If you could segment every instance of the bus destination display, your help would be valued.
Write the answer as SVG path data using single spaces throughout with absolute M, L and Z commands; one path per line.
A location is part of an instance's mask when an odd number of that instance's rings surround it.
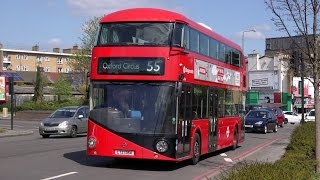
M 164 73 L 164 62 L 162 58 L 100 58 L 98 62 L 98 74 L 135 74 L 140 75 L 138 74 L 145 75 L 163 75 Z

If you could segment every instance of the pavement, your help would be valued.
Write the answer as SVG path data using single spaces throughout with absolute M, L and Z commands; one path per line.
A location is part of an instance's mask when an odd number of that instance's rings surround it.
M 6 128 L 0 128 L 5 130 L 4 132 L 0 132 L 0 138 L 7 137 L 16 136 L 20 136 L 29 135 L 35 133 L 31 130 L 19 129 L 13 129 L 13 130 Z M 2 114 L 0 114 L 0 119 L 11 119 L 11 115 L 9 115 L 5 117 L 2 116 Z
M 5 129 L 5 132 L 0 132 L 0 138 L 14 136 L 20 136 L 29 135 L 35 133 L 31 130 L 27 130 L 17 129 L 10 130 L 12 129 Z

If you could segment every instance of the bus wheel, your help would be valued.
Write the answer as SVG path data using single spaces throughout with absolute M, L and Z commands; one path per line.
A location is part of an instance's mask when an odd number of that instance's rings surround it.
M 234 136 L 232 149 L 235 150 L 238 146 L 238 134 L 237 129 L 235 126 Z
M 197 164 L 200 158 L 200 148 L 201 146 L 200 137 L 198 133 L 196 133 L 194 137 L 193 146 L 193 152 L 192 163 L 193 165 Z

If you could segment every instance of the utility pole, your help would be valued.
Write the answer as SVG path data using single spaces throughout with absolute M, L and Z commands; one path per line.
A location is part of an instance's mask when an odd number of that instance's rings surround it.
M 302 84 L 301 99 L 302 113 L 301 122 L 304 123 L 305 121 L 304 117 L 305 111 L 305 107 L 304 109 L 305 104 L 304 99 L 304 65 L 302 52 L 301 54 L 300 52 L 298 56 L 300 64 L 300 68 L 301 84 Z

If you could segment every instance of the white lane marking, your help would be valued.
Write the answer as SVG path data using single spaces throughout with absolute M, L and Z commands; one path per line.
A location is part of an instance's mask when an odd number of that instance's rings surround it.
M 227 155 L 226 153 L 221 153 L 220 155 L 224 157 L 228 156 Z
M 225 161 L 228 162 L 233 162 L 232 159 L 228 158 L 224 158 Z
M 55 179 L 66 176 L 78 173 L 79 172 L 71 172 L 67 173 L 55 176 L 46 178 L 44 179 L 40 179 L 43 180 L 50 180 Z

